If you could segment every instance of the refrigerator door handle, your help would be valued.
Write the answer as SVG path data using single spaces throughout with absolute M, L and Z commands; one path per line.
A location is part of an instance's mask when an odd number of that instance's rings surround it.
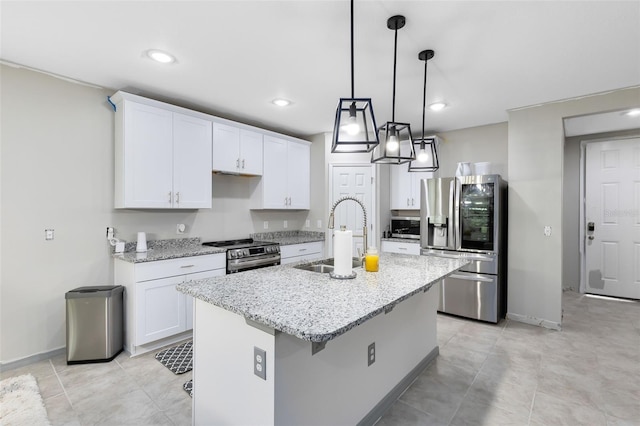
M 455 213 L 457 209 L 455 208 L 456 204 L 456 186 L 457 179 L 455 178 L 450 181 L 449 198 L 449 219 L 447 232 L 449 237 L 448 246 L 451 249 L 455 249 L 457 246 L 457 242 L 458 238 L 456 228 L 457 218 Z
M 493 282 L 494 280 L 492 279 L 483 277 L 479 275 L 467 275 L 453 274 L 448 277 L 463 280 L 472 281 L 489 282 Z

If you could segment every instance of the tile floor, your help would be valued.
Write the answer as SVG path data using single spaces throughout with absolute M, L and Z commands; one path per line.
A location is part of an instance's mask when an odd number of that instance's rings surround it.
M 640 304 L 589 298 L 572 292 L 565 292 L 563 299 L 564 313 L 563 332 L 558 332 L 508 321 L 493 325 L 442 315 L 438 315 L 438 335 L 440 355 L 419 377 L 376 425 L 381 426 L 430 425 L 529 425 L 533 426 L 578 425 L 640 426 Z M 29 372 L 37 378 L 52 425 L 190 425 L 191 399 L 182 389 L 182 384 L 191 378 L 191 373 L 176 376 L 156 361 L 153 353 L 132 359 L 122 354 L 111 363 L 67 366 L 64 355 L 0 374 L 2 378 Z

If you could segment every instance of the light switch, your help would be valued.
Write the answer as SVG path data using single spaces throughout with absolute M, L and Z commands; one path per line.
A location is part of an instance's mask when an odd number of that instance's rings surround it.
M 45 240 L 53 240 L 54 238 L 54 229 L 45 229 Z
M 545 226 L 544 229 L 544 235 L 548 237 L 551 236 L 552 231 L 552 227 L 550 226 Z

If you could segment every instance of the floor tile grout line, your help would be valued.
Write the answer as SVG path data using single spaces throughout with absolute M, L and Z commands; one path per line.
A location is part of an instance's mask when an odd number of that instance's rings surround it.
M 74 413 L 75 417 L 79 419 L 78 413 L 76 411 L 64 385 L 60 377 L 56 368 L 51 359 L 48 359 L 49 362 L 60 385 L 66 398 L 69 405 Z

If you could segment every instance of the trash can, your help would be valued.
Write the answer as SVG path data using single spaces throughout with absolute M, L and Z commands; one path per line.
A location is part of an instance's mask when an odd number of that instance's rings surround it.
M 65 294 L 66 304 L 66 342 L 67 364 L 106 362 L 113 360 L 123 349 L 123 286 L 88 286 L 74 289 Z

